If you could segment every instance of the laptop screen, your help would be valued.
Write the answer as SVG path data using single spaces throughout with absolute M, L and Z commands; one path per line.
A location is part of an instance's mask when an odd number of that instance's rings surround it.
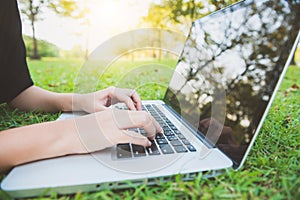
M 183 119 L 195 129 L 201 136 L 220 149 L 234 161 L 234 167 L 239 166 L 256 132 L 274 92 L 276 86 L 280 78 L 299 32 L 300 22 L 300 1 L 270 0 L 263 0 L 257 1 L 253 0 L 241 2 L 200 19 L 194 22 L 191 29 L 165 97 L 165 102 L 181 115 Z

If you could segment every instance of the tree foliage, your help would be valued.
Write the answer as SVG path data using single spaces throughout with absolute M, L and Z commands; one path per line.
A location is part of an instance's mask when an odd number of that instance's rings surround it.
M 191 26 L 192 22 L 199 18 L 200 18 L 213 12 L 235 3 L 240 0 L 175 0 L 177 1 L 171 0 L 159 0 L 161 1 L 156 1 L 150 5 L 147 15 L 142 19 L 144 23 L 152 27 L 161 28 L 169 28 L 174 29 L 174 26 L 181 31 L 187 32 Z M 290 64 L 296 65 L 296 57 L 295 54 Z
M 39 55 L 42 57 L 59 57 L 60 55 L 60 49 L 55 45 L 46 41 L 42 40 L 37 40 L 37 43 L 39 47 Z M 26 47 L 26 51 L 27 57 L 32 57 L 33 42 L 32 37 L 25 35 L 23 35 L 23 37 Z
M 80 18 L 85 14 L 85 10 L 81 9 L 80 10 L 76 0 L 19 0 L 19 5 L 21 12 L 25 17 L 25 19 L 29 21 L 31 25 L 32 31 L 32 38 L 33 42 L 31 58 L 34 59 L 39 59 L 41 55 L 39 55 L 38 50 L 38 45 L 35 34 L 35 23 L 40 19 L 41 15 L 45 10 L 47 8 L 51 9 L 52 10 L 56 13 L 60 15 L 65 17 Z
M 212 12 L 234 3 L 238 0 L 208 0 L 210 1 L 204 0 L 162 0 L 157 2 L 152 3 L 148 11 L 148 15 L 143 18 L 143 22 L 144 22 L 154 27 L 166 28 L 170 28 L 174 26 L 179 26 L 180 29 L 186 30 L 190 27 L 191 23 L 197 19 L 206 15 Z
M 77 0 L 51 0 L 48 5 L 49 7 L 50 8 L 58 14 L 62 16 L 76 18 L 81 18 L 85 15 L 86 11 L 85 9 L 81 9 L 76 1 Z
M 223 7 L 227 6 L 237 1 L 238 0 L 209 0 L 211 1 L 203 0 L 161 0 L 155 2 L 150 5 L 147 15 L 142 19 L 144 23 L 151 27 L 160 28 L 168 28 L 172 29 L 176 28 L 183 32 L 187 32 L 189 29 L 193 21 Z M 159 49 L 158 53 L 158 57 L 160 58 L 161 52 Z M 154 53 L 153 51 L 153 55 L 157 55 Z

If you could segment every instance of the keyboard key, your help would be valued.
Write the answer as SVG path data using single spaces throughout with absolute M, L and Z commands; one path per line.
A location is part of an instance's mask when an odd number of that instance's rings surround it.
M 146 147 L 147 151 L 149 155 L 160 155 L 160 153 L 157 146 L 156 145 L 154 141 L 150 141 L 152 142 L 152 145 L 150 147 Z
M 165 131 L 164 129 L 164 135 L 166 136 L 170 136 L 175 134 L 170 130 L 167 130 Z
M 164 129 L 163 127 L 164 132 L 171 131 L 172 133 L 172 131 L 169 127 L 165 127 Z
M 158 119 L 157 122 L 161 124 L 164 124 L 164 121 L 160 119 Z
M 169 141 L 178 140 L 176 136 L 174 135 L 170 135 L 172 136 L 167 136 L 167 138 Z
M 164 124 L 164 122 L 158 122 L 160 126 L 163 126 Z
M 126 144 L 118 144 L 117 147 L 117 158 L 131 158 L 132 156 L 129 144 L 128 143 Z
M 184 136 L 185 135 L 180 134 L 176 136 L 180 138 L 178 139 L 185 140 L 186 140 Z
M 143 146 L 132 144 L 133 156 L 136 157 L 146 156 L 145 149 Z
M 166 144 L 162 145 L 160 145 L 160 148 L 163 154 L 170 154 L 174 153 L 174 152 L 171 147 L 170 145 Z
M 166 131 L 170 131 L 171 129 L 166 125 L 165 125 L 161 127 L 164 129 L 162 130 Z
M 187 149 L 188 147 L 189 151 L 194 152 L 196 151 L 195 147 L 192 145 L 187 145 Z
M 186 145 L 190 145 L 190 143 L 187 139 L 183 139 L 182 142 Z
M 174 140 L 169 143 L 173 146 L 182 146 L 182 143 L 178 140 Z
M 168 124 L 167 122 L 168 126 L 172 127 L 170 126 L 173 126 L 173 123 L 169 122 Z
M 156 141 L 158 145 L 167 144 L 168 144 L 167 140 L 165 139 L 157 139 Z
M 155 137 L 157 139 L 165 139 L 164 135 L 161 133 L 157 133 Z
M 177 134 L 178 138 L 182 140 L 186 139 L 185 140 L 187 139 L 183 136 L 185 135 L 180 134 Z
M 152 116 L 157 119 L 158 117 L 159 119 L 159 115 L 157 113 L 153 112 L 152 111 Z
M 147 135 L 146 131 L 144 129 L 140 129 L 140 133 L 145 136 Z
M 177 153 L 180 153 L 187 152 L 187 149 L 183 146 L 175 146 L 174 148 Z

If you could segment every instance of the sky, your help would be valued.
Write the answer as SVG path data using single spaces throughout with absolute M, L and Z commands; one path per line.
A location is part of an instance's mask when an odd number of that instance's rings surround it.
M 42 39 L 55 44 L 60 48 L 65 50 L 69 50 L 76 45 L 80 45 L 85 50 L 87 46 L 90 52 L 103 42 L 115 35 L 131 30 L 136 29 L 141 20 L 141 17 L 146 15 L 150 4 L 154 0 L 85 0 L 86 4 L 90 10 L 88 17 L 90 20 L 90 27 L 83 26 L 79 20 L 60 17 L 53 12 L 48 10 L 43 13 L 40 20 L 36 22 L 36 34 L 37 38 Z M 29 23 L 23 20 L 23 34 L 32 35 L 31 27 Z

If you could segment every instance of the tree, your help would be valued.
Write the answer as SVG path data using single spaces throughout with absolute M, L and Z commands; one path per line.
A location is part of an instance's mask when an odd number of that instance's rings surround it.
M 188 30 L 192 22 L 199 18 L 204 16 L 216 10 L 218 10 L 224 7 L 234 3 L 239 0 L 209 0 L 211 1 L 203 0 L 162 0 L 157 3 L 153 3 L 150 7 L 148 11 L 148 15 L 142 19 L 144 22 L 151 25 L 155 27 L 159 27 L 163 28 L 170 27 L 176 25 L 180 25 L 180 29 L 184 31 Z
M 40 56 L 38 52 L 38 45 L 35 33 L 35 25 L 36 21 L 40 19 L 40 15 L 44 12 L 46 8 L 48 8 L 52 10 L 56 13 L 62 16 L 76 18 L 81 18 L 84 14 L 84 10 L 80 9 L 76 1 L 77 0 L 19 0 L 19 3 L 21 12 L 30 22 L 32 30 L 32 35 L 33 45 L 31 57 L 33 59 L 40 59 Z
M 238 1 L 236 0 L 209 0 L 211 1 L 203 0 L 163 0 L 151 4 L 148 11 L 148 14 L 144 17 L 142 19 L 144 23 L 152 27 L 159 28 L 169 28 L 173 29 L 175 27 L 183 32 L 187 32 L 191 26 L 192 22 L 199 18 L 208 14 L 211 12 L 231 4 Z M 158 59 L 160 60 L 162 51 L 160 49 L 158 52 Z M 153 50 L 153 57 L 156 57 L 155 50 Z
M 167 8 L 161 5 L 153 4 L 151 4 L 148 13 L 148 15 L 142 18 L 143 22 L 151 27 L 160 28 L 167 28 L 168 26 L 168 17 L 170 14 L 170 10 Z M 158 57 L 158 61 L 159 59 L 160 61 L 162 52 L 161 49 L 157 50 L 156 49 L 152 49 L 152 57 L 154 58 Z M 158 42 L 160 44 L 161 42 L 161 35 L 160 31 L 157 31 L 158 37 L 150 38 L 148 38 L 152 40 L 152 43 Z M 156 53 L 158 50 L 158 55 L 156 55 Z
M 42 40 L 37 40 L 37 43 L 39 47 L 39 55 L 42 57 L 58 57 L 60 53 L 60 49 L 55 45 L 49 42 Z M 23 35 L 24 43 L 25 41 L 26 51 L 27 57 L 32 57 L 33 42 L 32 37 L 25 35 Z

